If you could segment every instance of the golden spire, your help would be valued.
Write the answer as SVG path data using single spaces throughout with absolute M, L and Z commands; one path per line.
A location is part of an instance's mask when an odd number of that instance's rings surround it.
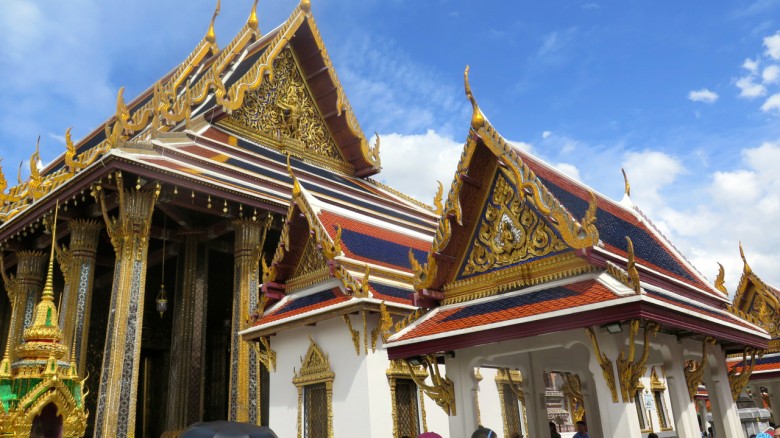
M 33 322 L 24 332 L 24 342 L 16 348 L 17 354 L 21 359 L 32 358 L 42 359 L 49 358 L 58 359 L 64 355 L 67 349 L 61 342 L 62 334 L 58 324 L 58 314 L 54 299 L 53 279 L 56 238 L 56 226 L 58 207 L 57 203 L 52 224 L 52 246 L 46 280 L 40 301 L 36 307 Z
M 464 72 L 464 86 L 466 95 L 472 105 L 473 110 L 471 122 L 473 129 L 477 130 L 485 124 L 485 120 L 484 116 L 479 108 L 475 98 L 474 97 L 470 86 L 469 79 L 469 73 L 470 67 L 467 65 Z
M 209 28 L 206 36 L 206 40 L 212 44 L 216 42 L 216 35 L 214 27 L 216 18 L 220 13 L 221 5 L 221 1 L 217 0 L 217 4 L 211 20 Z
M 311 8 L 311 5 L 310 0 L 301 0 L 299 5 L 300 9 L 306 12 L 309 12 Z
M 247 25 L 252 28 L 257 30 L 258 26 L 258 19 L 256 10 L 257 8 L 258 0 L 254 0 L 250 15 L 247 21 Z
M 11 337 L 9 332 L 9 336 L 7 340 L 3 358 L 0 362 L 0 379 L 10 379 L 11 377 L 10 349 L 11 341 Z
M 624 168 L 620 168 L 624 178 L 625 190 L 625 195 L 630 197 L 631 191 L 631 189 L 627 174 Z
M 740 240 L 739 245 L 740 255 L 743 261 L 744 265 L 743 272 L 746 274 L 752 273 L 752 270 L 747 261 L 744 252 L 741 241 Z

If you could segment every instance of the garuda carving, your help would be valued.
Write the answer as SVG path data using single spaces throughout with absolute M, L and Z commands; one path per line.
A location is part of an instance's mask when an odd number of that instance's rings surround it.
M 291 139 L 292 146 L 298 146 L 304 154 L 308 153 L 338 163 L 342 166 L 346 164 L 328 130 L 298 69 L 294 58 L 290 50 L 284 50 L 273 63 L 274 78 L 272 82 L 266 77 L 259 88 L 246 94 L 242 106 L 231 114 L 230 120 L 253 129 L 270 138 L 284 143 Z

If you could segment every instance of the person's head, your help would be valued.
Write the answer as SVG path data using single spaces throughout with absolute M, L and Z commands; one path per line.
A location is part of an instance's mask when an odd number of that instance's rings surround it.
M 648 434 L 647 438 L 658 438 L 658 435 L 652 432 Z
M 471 438 L 498 438 L 498 435 L 493 431 L 491 429 L 480 426 L 474 431 L 474 432 L 471 436 Z
M 577 421 L 576 425 L 576 429 L 578 433 L 586 433 L 587 431 L 587 426 L 585 422 L 583 421 Z
M 557 432 L 557 427 L 555 423 L 551 421 L 549 423 L 549 427 L 550 431 L 554 431 Z

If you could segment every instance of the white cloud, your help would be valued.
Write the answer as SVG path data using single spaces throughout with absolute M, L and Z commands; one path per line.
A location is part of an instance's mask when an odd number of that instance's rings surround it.
M 769 84 L 777 83 L 780 78 L 780 66 L 776 65 L 770 65 L 764 69 L 762 75 L 762 79 L 764 83 Z
M 552 132 L 550 131 L 543 131 L 542 136 L 543 139 L 545 139 L 549 138 L 552 134 Z
M 381 136 L 381 148 L 382 170 L 377 179 L 390 185 L 394 188 L 412 196 L 423 202 L 431 204 L 437 187 L 437 180 L 442 182 L 446 191 L 452 181 L 457 164 L 463 149 L 463 143 L 458 142 L 451 138 L 430 130 L 424 134 L 418 135 L 405 135 L 394 133 Z
M 718 94 L 707 89 L 703 88 L 704 89 L 698 90 L 690 91 L 688 95 L 688 99 L 694 102 L 702 102 L 710 104 L 715 103 L 718 99 Z
M 565 163 L 559 163 L 553 166 L 553 167 L 558 170 L 576 180 L 581 180 L 579 169 L 575 166 L 571 164 Z
M 754 82 L 754 76 L 746 76 L 738 79 L 735 84 L 741 91 L 739 96 L 753 99 L 762 96 L 766 94 L 766 88 L 764 85 L 760 84 Z
M 741 274 L 742 266 L 738 253 L 738 242 L 742 240 L 749 261 L 755 272 L 765 280 L 776 285 L 780 285 L 780 276 L 775 268 L 780 262 L 780 256 L 776 249 L 780 243 L 780 234 L 771 232 L 780 220 L 780 140 L 773 142 L 766 142 L 758 147 L 743 149 L 741 153 L 742 160 L 734 170 L 713 172 L 710 179 L 703 184 L 704 191 L 689 186 L 685 191 L 686 197 L 690 197 L 688 206 L 673 206 L 662 197 L 650 214 L 651 218 L 664 229 L 672 240 L 692 262 L 712 279 L 716 271 L 716 262 L 724 263 L 727 274 L 727 284 L 732 292 Z M 673 196 L 680 188 L 667 184 L 658 191 L 661 195 Z M 632 186 L 636 185 L 632 176 L 633 172 L 629 176 L 632 180 Z M 638 205 L 645 210 L 645 205 L 640 201 Z
M 626 171 L 632 190 L 632 199 L 644 209 L 646 213 L 650 214 L 664 207 L 666 203 L 660 191 L 674 182 L 679 175 L 683 173 L 684 168 L 680 160 L 662 152 L 649 150 L 639 152 L 628 152 L 625 156 L 622 166 Z
M 780 93 L 775 93 L 767 99 L 761 107 L 764 112 L 776 112 L 780 113 Z
M 757 74 L 758 70 L 759 64 L 758 60 L 752 60 L 754 59 L 747 58 L 743 63 L 742 67 L 749 71 L 749 72 L 753 74 Z
M 460 89 L 443 84 L 439 74 L 426 64 L 421 64 L 413 60 L 408 53 L 391 40 L 379 39 L 368 34 L 360 34 L 360 37 L 344 38 L 342 50 L 337 51 L 339 58 L 333 60 L 346 91 L 366 131 L 384 131 L 407 134 L 424 132 L 429 128 L 441 133 L 460 133 L 467 125 L 452 126 L 454 122 L 465 118 L 470 109 L 464 102 L 463 93 Z
M 763 44 L 766 48 L 765 55 L 771 58 L 776 60 L 780 60 L 780 31 L 777 31 L 775 34 L 764 38 L 763 40 Z

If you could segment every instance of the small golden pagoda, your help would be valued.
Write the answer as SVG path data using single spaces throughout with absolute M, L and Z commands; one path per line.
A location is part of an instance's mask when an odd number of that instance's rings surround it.
M 8 347 L 0 364 L 0 437 L 30 437 L 33 432 L 38 436 L 81 437 L 85 433 L 87 417 L 83 402 L 83 380 L 79 378 L 74 355 L 69 362 L 61 360 L 68 350 L 62 343 L 63 333 L 58 324 L 58 311 L 54 302 L 53 273 L 54 246 L 56 242 L 56 215 L 52 227 L 52 249 L 45 286 L 40 300 L 35 309 L 33 322 L 23 333 L 24 342 L 16 348 L 16 361 L 11 365 Z

